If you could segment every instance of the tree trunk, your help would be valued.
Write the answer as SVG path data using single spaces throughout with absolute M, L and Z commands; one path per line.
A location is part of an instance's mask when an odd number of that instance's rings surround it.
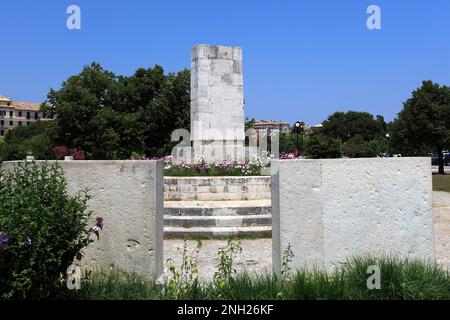
M 444 167 L 443 149 L 442 146 L 438 146 L 437 150 L 438 154 L 438 161 L 439 169 L 438 173 L 441 174 L 445 174 Z

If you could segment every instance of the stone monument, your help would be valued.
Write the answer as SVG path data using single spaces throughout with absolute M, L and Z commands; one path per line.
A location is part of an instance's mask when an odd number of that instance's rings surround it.
M 185 141 L 184 145 L 175 148 L 174 161 L 179 162 L 198 162 L 201 158 L 208 162 L 220 161 L 226 159 L 240 160 L 245 158 L 244 106 L 242 56 L 242 49 L 238 47 L 207 45 L 201 44 L 193 47 L 191 51 L 191 131 L 189 139 L 189 146 Z

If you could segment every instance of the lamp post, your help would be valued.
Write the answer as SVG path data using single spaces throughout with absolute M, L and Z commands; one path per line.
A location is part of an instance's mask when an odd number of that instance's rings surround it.
M 299 133 L 301 129 L 301 125 L 302 125 L 300 121 L 297 121 L 294 125 L 296 129 L 296 139 L 297 151 L 299 151 Z
M 390 152 L 391 154 L 390 149 L 390 139 L 389 141 L 390 137 L 390 134 L 389 133 L 385 133 L 387 134 L 385 135 L 387 140 L 388 146 L 388 157 L 390 157 Z

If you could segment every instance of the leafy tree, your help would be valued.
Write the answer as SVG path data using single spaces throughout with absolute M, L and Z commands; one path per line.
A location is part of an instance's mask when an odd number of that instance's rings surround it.
M 374 153 L 371 147 L 370 142 L 365 141 L 362 137 L 361 135 L 356 135 L 348 140 L 343 146 L 344 152 L 348 157 L 352 158 L 373 157 Z
M 92 124 L 100 109 L 104 108 L 107 92 L 111 85 L 115 80 L 115 74 L 103 70 L 99 64 L 93 63 L 89 67 L 85 67 L 79 75 L 72 76 L 63 82 L 60 90 L 51 89 L 48 95 L 48 101 L 42 105 L 42 109 L 47 116 L 52 117 L 57 117 L 56 121 L 58 129 L 58 137 L 56 143 L 60 145 L 65 145 L 69 147 L 80 147 L 87 150 L 94 144 L 99 133 L 97 129 Z
M 414 91 L 409 99 L 404 102 L 403 109 L 399 113 L 392 125 L 392 143 L 395 148 L 404 154 L 413 156 L 424 155 L 431 151 L 436 151 L 438 155 L 439 173 L 444 174 L 444 168 L 443 149 L 450 147 L 450 87 L 440 85 L 431 81 L 423 81 L 422 86 Z
M 309 158 L 315 159 L 326 158 L 341 158 L 341 148 L 340 141 L 336 139 L 329 138 L 319 133 L 309 135 L 309 138 L 306 143 L 305 147 L 305 151 L 304 155 Z
M 291 133 L 293 132 L 285 133 L 280 133 L 279 138 L 279 151 L 282 152 L 290 153 L 294 151 L 296 149 L 302 153 L 303 153 L 306 138 L 304 134 L 299 134 L 298 141 L 298 149 L 297 146 L 297 137 L 296 133 Z
M 30 151 L 36 159 L 43 159 L 41 160 L 53 159 L 53 156 L 50 147 L 56 135 L 54 123 L 50 121 L 36 121 L 27 126 L 21 126 L 9 131 L 5 137 L 4 144 L 0 146 L 0 161 L 9 160 L 20 160 L 25 158 Z
M 249 119 L 248 116 L 245 120 L 245 130 L 250 129 L 248 128 L 253 128 L 254 125 L 256 121 L 255 118 Z
M 145 154 L 151 156 L 169 152 L 172 145 L 170 137 L 173 130 L 179 128 L 189 128 L 190 122 L 190 72 L 186 69 L 180 72 L 165 74 L 163 68 L 157 65 L 153 68 L 146 69 L 140 68 L 131 76 L 117 76 L 113 73 L 105 70 L 96 62 L 84 68 L 80 74 L 71 77 L 63 83 L 59 90 L 50 90 L 47 101 L 42 106 L 43 111 L 48 115 L 55 118 L 58 134 L 54 144 L 84 150 L 87 159 L 121 159 L 130 157 L 134 153 Z
M 329 138 L 338 139 L 344 142 L 357 135 L 361 136 L 363 140 L 368 141 L 384 136 L 386 132 L 386 124 L 382 116 L 377 116 L 375 117 L 369 113 L 365 112 L 347 111 L 349 112 L 336 112 L 329 116 L 327 120 L 323 122 L 322 133 Z
M 389 140 L 385 137 L 383 138 L 377 138 L 372 140 L 368 142 L 369 147 L 371 151 L 372 156 L 379 155 L 377 154 L 384 153 L 390 153 L 390 151 Z

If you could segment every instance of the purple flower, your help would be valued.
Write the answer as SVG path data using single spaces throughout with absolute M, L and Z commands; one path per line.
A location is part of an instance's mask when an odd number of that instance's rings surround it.
M 9 236 L 7 232 L 5 232 L 0 234 L 0 249 L 4 248 L 6 245 L 9 239 Z
M 196 165 L 196 169 L 199 171 L 201 171 L 209 169 L 209 164 L 205 163 L 201 163 Z
M 233 164 L 225 160 L 224 160 L 220 162 L 215 166 L 221 169 L 231 169 L 233 166 Z
M 103 229 L 104 221 L 103 223 L 104 219 L 100 217 L 97 217 L 96 220 L 96 225 L 93 227 L 93 231 L 96 232 L 97 232 Z
M 283 160 L 286 159 L 296 159 L 300 157 L 301 155 L 301 153 L 296 149 L 294 149 L 294 152 L 290 153 L 286 153 L 284 152 L 280 153 L 280 154 L 279 158 Z

